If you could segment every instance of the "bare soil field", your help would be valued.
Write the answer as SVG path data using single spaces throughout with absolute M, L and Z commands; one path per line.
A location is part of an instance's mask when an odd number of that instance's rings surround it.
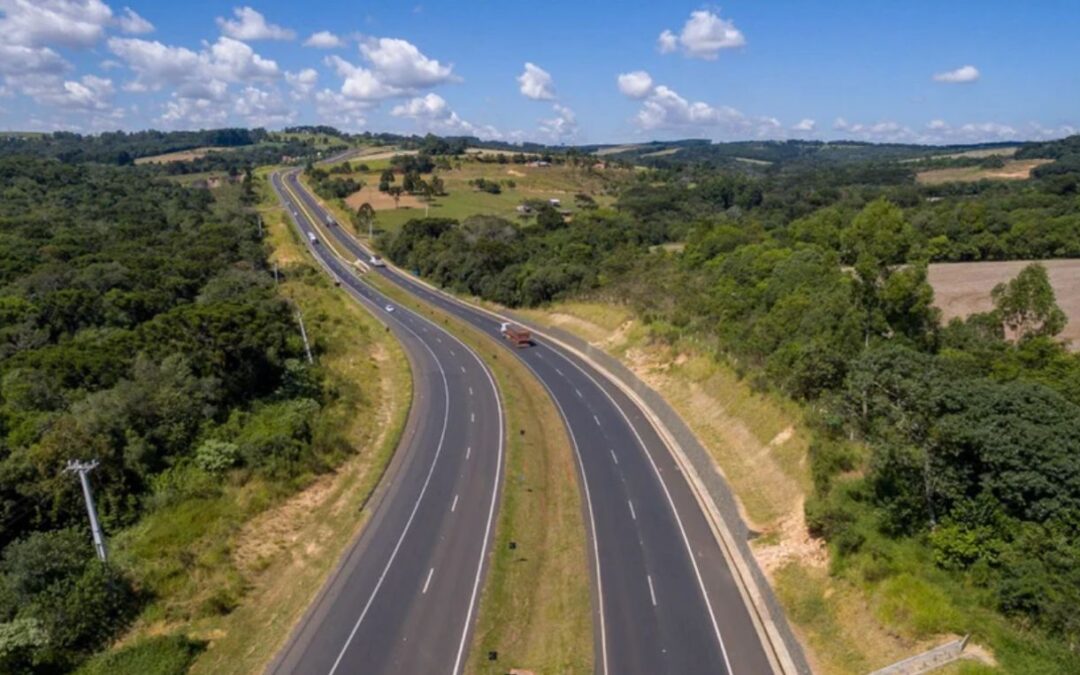
M 929 280 L 934 289 L 936 306 L 942 310 L 944 321 L 992 309 L 991 290 L 997 284 L 1014 278 L 1030 261 L 994 261 L 986 262 L 944 263 L 932 264 L 929 268 Z M 1049 260 L 1041 262 L 1046 266 L 1058 303 L 1069 319 L 1061 337 L 1073 340 L 1072 350 L 1080 349 L 1080 260 Z
M 929 184 L 937 184 L 951 182 L 975 182 L 981 180 L 1025 180 L 1029 178 L 1033 169 L 1040 165 L 1054 161 L 1049 159 L 1032 159 L 1028 160 L 1006 160 L 1004 168 L 988 169 L 977 167 L 970 167 L 939 169 L 920 172 L 916 176 L 918 183 Z
M 417 197 L 406 194 L 402 194 L 396 207 L 392 196 L 387 193 L 381 192 L 376 188 L 366 184 L 363 188 L 346 198 L 346 203 L 354 210 L 358 209 L 364 202 L 368 202 L 376 211 L 393 210 L 397 208 L 420 208 L 424 206 Z

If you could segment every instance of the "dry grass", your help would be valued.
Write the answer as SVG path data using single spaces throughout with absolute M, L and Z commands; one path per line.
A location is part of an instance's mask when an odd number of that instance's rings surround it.
M 345 199 L 347 205 L 355 211 L 365 202 L 369 203 L 377 212 L 391 210 L 398 208 L 410 209 L 423 208 L 423 204 L 416 196 L 402 193 L 396 205 L 392 196 L 377 189 L 377 183 L 373 185 L 369 183 Z
M 508 441 L 503 490 L 491 561 L 479 607 L 476 628 L 466 672 L 501 674 L 515 667 L 538 673 L 592 673 L 592 620 L 587 551 L 576 465 L 565 429 L 549 396 L 524 365 L 497 346 L 492 338 L 435 309 L 420 305 L 389 284 L 373 276 L 372 282 L 402 305 L 410 306 L 443 323 L 478 352 L 495 374 L 507 417 Z M 488 651 L 498 651 L 497 661 L 487 661 Z M 516 549 L 509 549 L 510 541 L 516 542 Z
M 199 148 L 138 158 L 133 162 L 137 165 L 142 164 L 163 164 L 177 162 L 184 162 L 203 157 L 213 152 L 226 152 L 230 150 L 229 148 L 208 147 Z
M 1025 180 L 1029 178 L 1033 169 L 1054 160 L 1047 159 L 1009 160 L 1005 161 L 1005 167 L 992 169 L 977 167 L 967 167 L 936 169 L 919 172 L 916 177 L 918 182 L 924 184 L 938 184 L 950 182 L 974 182 L 982 180 Z
M 929 280 L 935 291 L 935 303 L 942 311 L 944 321 L 992 309 L 991 290 L 995 285 L 1013 279 L 1030 261 L 992 261 L 986 262 L 942 263 L 929 265 Z M 1046 267 L 1060 307 L 1066 314 L 1069 321 L 1061 337 L 1072 340 L 1074 349 L 1080 347 L 1080 260 L 1050 260 L 1041 262 Z
M 273 257 L 287 272 L 281 291 L 303 309 L 311 330 L 323 348 L 321 361 L 332 378 L 341 403 L 325 413 L 336 419 L 357 452 L 333 473 L 319 477 L 306 489 L 255 516 L 235 534 L 229 547 L 234 564 L 242 576 L 247 593 L 237 608 L 227 615 L 194 622 L 189 628 L 191 635 L 211 641 L 190 672 L 194 673 L 248 673 L 260 671 L 280 648 L 349 544 L 360 530 L 368 514 L 356 515 L 377 483 L 396 446 L 408 412 L 412 388 L 405 355 L 380 324 L 345 295 L 321 278 L 298 275 L 298 265 L 312 266 L 268 189 L 264 187 L 262 213 L 274 250 Z M 378 390 L 371 391 L 368 383 L 378 383 Z

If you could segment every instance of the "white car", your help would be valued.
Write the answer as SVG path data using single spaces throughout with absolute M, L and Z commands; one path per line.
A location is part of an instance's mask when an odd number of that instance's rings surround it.
M 370 265 L 377 267 L 384 267 L 385 263 L 381 257 L 377 255 L 370 256 Z
M 388 312 L 393 312 L 395 308 L 394 307 L 393 305 L 389 305 L 389 304 L 385 306 L 385 310 Z

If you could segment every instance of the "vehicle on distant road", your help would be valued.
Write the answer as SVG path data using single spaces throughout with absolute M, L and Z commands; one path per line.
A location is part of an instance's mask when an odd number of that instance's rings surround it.
M 334 226 L 337 224 L 336 223 L 332 216 L 328 215 L 326 215 L 326 225 L 329 226 Z
M 393 305 L 389 305 L 389 304 L 385 306 L 385 310 L 388 312 L 393 312 L 395 308 L 394 307 Z
M 510 323 L 503 322 L 500 326 L 500 331 L 504 338 L 511 342 L 517 348 L 532 346 L 533 342 L 530 331 Z
M 314 233 L 309 231 L 307 234 L 310 242 L 312 244 L 317 244 L 318 240 L 315 234 Z
M 377 267 L 384 267 L 385 263 L 381 257 L 377 255 L 372 255 L 370 258 L 370 265 Z

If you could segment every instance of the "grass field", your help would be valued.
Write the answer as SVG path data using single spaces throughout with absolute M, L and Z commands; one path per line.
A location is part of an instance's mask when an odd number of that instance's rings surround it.
M 936 169 L 919 172 L 916 177 L 919 183 L 932 185 L 950 182 L 974 182 L 982 180 L 1024 180 L 1030 178 L 1031 171 L 1038 166 L 1053 161 L 1049 159 L 1029 159 L 1023 160 L 1007 159 L 1004 167 L 991 169 L 979 167 L 965 167 Z
M 371 282 L 397 301 L 449 326 L 484 359 L 496 377 L 507 418 L 507 455 L 498 523 L 478 613 L 475 635 L 465 672 L 500 675 L 515 667 L 537 673 L 592 673 L 592 611 L 585 535 L 575 461 L 567 435 L 550 398 L 526 368 L 494 343 L 494 337 L 485 335 L 442 312 L 420 305 L 391 284 L 373 276 Z M 488 660 L 488 652 L 497 652 L 497 660 Z
M 315 343 L 331 397 L 315 421 L 316 435 L 339 437 L 355 451 L 329 474 L 295 476 L 287 486 L 253 477 L 235 481 L 213 496 L 191 499 L 156 509 L 133 528 L 117 534 L 112 543 L 115 561 L 131 570 L 141 589 L 153 598 L 131 631 L 115 647 L 149 646 L 164 636 L 186 635 L 206 645 L 192 666 L 191 673 L 248 673 L 260 671 L 278 649 L 368 515 L 355 515 L 378 481 L 397 444 L 411 401 L 411 381 L 405 354 L 377 322 L 320 274 L 284 220 L 284 213 L 261 180 L 261 211 L 276 261 L 284 274 L 281 292 L 303 311 L 307 328 Z
M 932 264 L 929 268 L 929 280 L 935 291 L 935 303 L 942 311 L 944 321 L 992 309 L 991 291 L 996 284 L 1008 281 L 1016 276 L 1030 261 L 989 261 L 984 262 L 944 263 Z M 1061 337 L 1073 341 L 1073 349 L 1080 348 L 1080 260 L 1050 260 L 1041 262 L 1046 268 L 1059 305 L 1069 319 Z
M 407 221 L 425 215 L 462 219 L 475 214 L 492 214 L 515 220 L 519 217 L 514 209 L 526 199 L 560 199 L 563 208 L 574 209 L 574 195 L 579 192 L 587 193 L 601 205 L 611 204 L 615 198 L 607 193 L 609 182 L 623 180 L 631 174 L 627 170 L 560 166 L 532 167 L 526 165 L 483 163 L 467 158 L 453 160 L 451 169 L 436 172 L 444 182 L 447 195 L 435 198 L 430 204 L 410 195 L 402 195 L 396 209 L 392 198 L 377 191 L 380 172 L 389 165 L 388 159 L 399 152 L 392 150 L 353 159 L 351 164 L 367 164 L 370 171 L 352 173 L 352 177 L 365 183 L 365 188 L 345 199 L 347 204 L 353 211 L 366 201 L 377 211 L 377 228 L 393 232 Z M 478 178 L 502 183 L 502 192 L 496 195 L 477 190 L 467 183 Z M 402 180 L 398 175 L 397 184 Z
M 137 165 L 142 164 L 161 164 L 177 162 L 184 162 L 203 157 L 213 152 L 226 152 L 232 150 L 232 148 L 217 147 L 204 147 L 138 158 L 133 162 Z

